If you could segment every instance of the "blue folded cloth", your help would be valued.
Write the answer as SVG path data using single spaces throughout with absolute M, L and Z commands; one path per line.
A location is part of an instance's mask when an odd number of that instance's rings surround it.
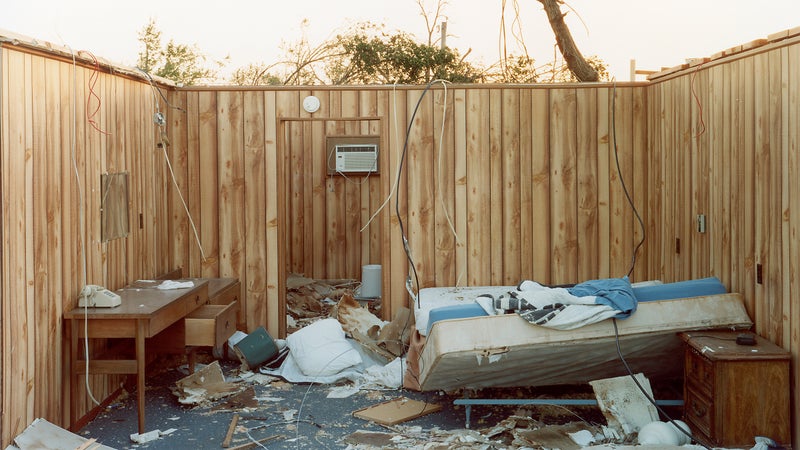
M 615 317 L 623 319 L 628 317 L 636 310 L 637 304 L 637 299 L 627 276 L 622 278 L 611 278 L 585 281 L 567 289 L 571 295 L 578 297 L 595 296 L 596 298 L 595 303 L 612 307 L 621 312 Z

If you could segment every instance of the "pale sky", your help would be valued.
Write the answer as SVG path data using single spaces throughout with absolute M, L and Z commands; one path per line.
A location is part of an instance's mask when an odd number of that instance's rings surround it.
M 78 50 L 88 50 L 98 57 L 127 66 L 134 66 L 140 47 L 137 34 L 153 17 L 165 43 L 171 39 L 180 44 L 195 45 L 212 60 L 231 59 L 223 73 L 253 62 L 274 62 L 281 53 L 279 46 L 282 41 L 295 42 L 301 37 L 301 21 L 308 18 L 307 36 L 312 44 L 319 44 L 334 33 L 355 22 L 385 23 L 388 29 L 409 32 L 422 41 L 426 38 L 425 23 L 415 0 L 299 0 L 278 2 L 267 0 L 230 0 L 212 3 L 193 0 L 138 0 L 130 2 L 111 0 L 4 0 L 0 12 L 0 29 Z M 652 70 L 679 65 L 689 58 L 703 57 L 781 31 L 800 26 L 800 0 L 571 0 L 567 2 L 577 13 L 567 14 L 567 23 L 584 55 L 597 55 L 608 64 L 611 73 L 619 81 L 628 81 L 630 60 L 635 58 L 638 69 Z M 499 59 L 500 25 L 503 0 L 450 0 L 443 10 L 447 18 L 448 46 L 462 53 L 472 48 L 468 61 L 486 65 Z M 529 53 L 539 63 L 551 62 L 554 52 L 554 37 L 538 0 L 518 0 L 522 33 Z M 512 46 L 513 2 L 506 1 L 507 42 Z M 429 11 L 435 6 L 435 0 L 424 0 Z M 519 48 L 511 47 L 511 52 L 520 53 Z

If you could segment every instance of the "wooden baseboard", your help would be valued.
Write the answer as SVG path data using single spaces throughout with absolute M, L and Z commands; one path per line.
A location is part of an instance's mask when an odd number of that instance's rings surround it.
M 126 376 L 126 380 L 121 387 L 116 390 L 98 405 L 97 405 L 84 415 L 72 424 L 69 430 L 75 433 L 79 432 L 84 427 L 92 421 L 106 408 L 122 394 L 123 390 L 130 392 L 132 388 L 135 388 L 135 375 Z

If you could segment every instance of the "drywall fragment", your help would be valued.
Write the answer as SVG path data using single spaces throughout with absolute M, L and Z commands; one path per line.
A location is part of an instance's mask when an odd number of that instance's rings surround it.
M 81 447 L 94 450 L 113 450 L 112 448 L 97 443 L 70 432 L 51 423 L 44 419 L 38 418 L 33 421 L 28 427 L 13 440 L 13 444 L 5 448 L 8 450 L 73 450 Z
M 173 393 L 178 397 L 178 401 L 183 404 L 198 404 L 219 399 L 239 392 L 243 390 L 244 386 L 234 383 L 226 382 L 223 375 L 218 360 L 214 362 L 190 375 L 182 379 L 177 381 Z
M 656 408 L 648 399 L 629 375 L 612 378 L 602 379 L 589 382 L 593 389 L 600 408 L 606 418 L 610 427 L 617 429 L 626 435 L 638 432 L 642 426 L 659 419 Z M 641 373 L 634 376 L 649 398 L 653 398 L 652 390 L 648 379 Z
M 136 433 L 130 435 L 130 440 L 135 443 L 142 444 L 156 440 L 160 437 L 160 430 L 153 430 L 142 434 Z

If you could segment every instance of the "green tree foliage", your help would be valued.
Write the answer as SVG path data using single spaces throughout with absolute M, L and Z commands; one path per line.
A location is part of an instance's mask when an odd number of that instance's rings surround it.
M 393 83 L 410 84 L 426 83 L 434 79 L 442 79 L 457 83 L 470 83 L 479 81 L 480 71 L 459 57 L 458 53 L 448 48 L 441 48 L 416 42 L 412 37 L 404 33 L 372 37 L 361 34 L 339 37 L 347 61 L 341 65 L 347 68 L 349 75 L 346 80 L 352 83 L 372 84 L 376 83 L 383 84 Z
M 214 82 L 218 71 L 205 67 L 207 57 L 200 52 L 196 45 L 177 44 L 172 39 L 163 47 L 161 38 L 163 34 L 158 30 L 154 19 L 150 19 L 149 23 L 139 32 L 139 40 L 144 47 L 138 56 L 137 66 L 146 73 L 174 81 L 180 85 L 192 85 L 207 82 Z M 221 67 L 223 63 L 217 61 L 217 66 Z

